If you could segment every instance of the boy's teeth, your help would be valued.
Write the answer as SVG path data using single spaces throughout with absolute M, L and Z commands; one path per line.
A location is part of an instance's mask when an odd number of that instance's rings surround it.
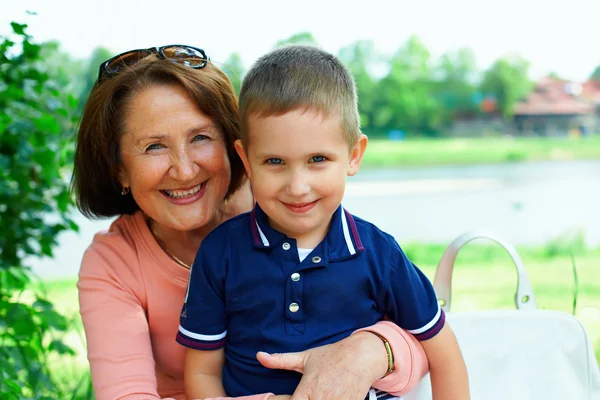
M 200 185 L 188 190 L 164 190 L 165 193 L 169 196 L 175 198 L 181 198 L 188 197 L 194 195 L 201 189 L 202 185 L 201 183 Z

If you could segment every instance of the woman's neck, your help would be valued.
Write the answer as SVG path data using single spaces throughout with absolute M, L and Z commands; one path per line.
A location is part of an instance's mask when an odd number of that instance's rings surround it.
M 150 230 L 161 248 L 172 258 L 177 262 L 183 262 L 188 268 L 192 265 L 199 247 L 202 241 L 210 231 L 218 225 L 218 221 L 207 225 L 200 228 L 188 231 L 182 231 L 170 228 L 148 218 L 147 223 Z

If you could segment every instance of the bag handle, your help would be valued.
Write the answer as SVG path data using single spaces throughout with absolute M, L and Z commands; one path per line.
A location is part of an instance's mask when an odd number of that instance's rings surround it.
M 460 249 L 468 243 L 476 239 L 484 238 L 494 241 L 506 250 L 514 263 L 517 273 L 517 288 L 514 299 L 516 308 L 526 310 L 537 309 L 533 291 L 527 274 L 520 257 L 517 253 L 514 247 L 502 239 L 486 231 L 474 231 L 465 233 L 456 238 L 446 249 L 440 261 L 436 271 L 434 282 L 434 288 L 438 298 L 438 303 L 445 312 L 449 312 L 451 305 L 451 283 L 452 273 L 456 257 Z

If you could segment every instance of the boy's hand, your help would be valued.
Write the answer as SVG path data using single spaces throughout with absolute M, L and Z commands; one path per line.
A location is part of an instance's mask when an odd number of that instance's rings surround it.
M 275 395 L 267 398 L 267 400 L 291 400 L 292 398 L 292 396 L 288 395 Z

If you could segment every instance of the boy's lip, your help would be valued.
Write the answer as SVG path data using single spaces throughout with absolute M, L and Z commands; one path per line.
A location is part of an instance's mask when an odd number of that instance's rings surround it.
M 298 214 L 305 213 L 312 209 L 316 204 L 319 200 L 316 200 L 311 202 L 295 203 L 290 203 L 282 202 L 285 206 L 287 208 L 291 211 Z

